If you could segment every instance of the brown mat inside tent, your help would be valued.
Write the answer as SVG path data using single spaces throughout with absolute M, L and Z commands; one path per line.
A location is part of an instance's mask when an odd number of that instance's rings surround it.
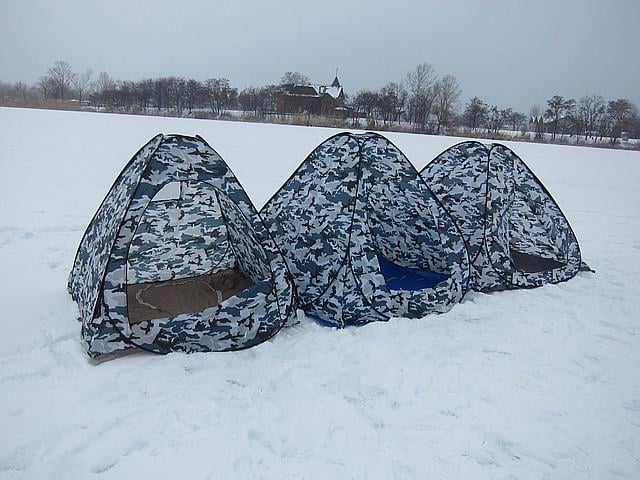
M 198 312 L 213 307 L 253 285 L 253 280 L 235 269 L 227 269 L 221 271 L 190 278 L 160 282 L 128 285 L 127 292 L 129 323 L 133 324 L 155 319 L 164 318 L 186 313 Z

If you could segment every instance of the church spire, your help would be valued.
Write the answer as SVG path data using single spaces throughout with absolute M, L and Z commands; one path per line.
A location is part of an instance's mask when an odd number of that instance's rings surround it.
M 341 87 L 341 86 L 340 82 L 338 78 L 338 69 L 336 66 L 336 72 L 335 77 L 331 85 L 333 87 Z

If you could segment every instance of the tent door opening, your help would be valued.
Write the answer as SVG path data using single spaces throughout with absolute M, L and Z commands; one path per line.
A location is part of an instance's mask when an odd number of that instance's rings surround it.
M 380 265 L 382 274 L 389 290 L 398 290 L 413 291 L 431 288 L 448 279 L 449 275 L 437 272 L 405 267 L 396 264 L 383 256 L 378 255 L 378 261 Z
M 137 284 L 129 285 L 127 290 L 129 318 L 131 324 L 157 319 L 171 317 L 182 314 L 198 312 L 218 305 L 227 299 L 254 285 L 252 279 L 244 275 L 236 269 L 227 269 L 213 273 L 184 279 L 145 284 Z
M 537 273 L 566 267 L 566 263 L 561 261 L 562 257 L 552 240 L 548 225 L 540 219 L 539 215 L 526 200 L 525 195 L 518 191 L 515 199 L 510 206 L 509 223 L 509 251 L 513 265 L 518 271 L 525 273 Z
M 511 248 L 510 252 L 513 264 L 517 270 L 526 273 L 535 273 L 552 270 L 557 268 L 561 268 L 567 265 L 552 258 L 549 258 L 527 253 L 521 252 Z
M 127 302 L 129 323 L 134 324 L 146 321 L 172 317 L 182 314 L 199 312 L 214 307 L 253 285 L 253 280 L 241 272 L 229 244 L 227 229 L 214 189 L 208 183 L 195 181 L 166 183 L 156 194 L 147 207 L 138 225 L 129 249 L 127 261 Z

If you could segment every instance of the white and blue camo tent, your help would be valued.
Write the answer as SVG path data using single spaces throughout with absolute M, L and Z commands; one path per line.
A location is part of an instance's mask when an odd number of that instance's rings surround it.
M 501 144 L 486 145 L 473 141 L 465 141 L 447 149 L 427 165 L 420 173 L 436 196 L 455 220 L 463 234 L 472 264 L 470 288 L 481 291 L 536 287 L 549 283 L 558 283 L 574 277 L 581 268 L 588 270 L 587 266 L 581 263 L 581 254 L 577 239 L 568 221 L 551 195 L 529 168 L 512 150 Z
M 236 350 L 253 346 L 270 338 L 294 318 L 296 307 L 332 326 L 360 325 L 399 316 L 417 318 L 433 312 L 445 312 L 462 299 L 468 288 L 483 291 L 536 286 L 568 280 L 583 267 L 578 243 L 570 225 L 547 190 L 518 156 L 504 145 L 463 142 L 445 151 L 419 173 L 396 146 L 381 135 L 340 133 L 318 146 L 258 213 L 225 162 L 202 138 L 177 135 L 157 135 L 134 155 L 115 182 L 83 236 L 67 286 L 78 305 L 87 352 L 93 357 L 137 348 L 157 353 Z
M 296 285 L 301 309 L 334 326 L 341 327 L 388 319 L 395 316 L 420 317 L 432 312 L 444 312 L 461 299 L 466 289 L 469 275 L 469 264 L 465 243 L 455 223 L 432 193 L 417 171 L 396 146 L 384 137 L 373 133 L 361 134 L 341 133 L 330 138 L 315 149 L 260 212 L 262 217 L 285 257 Z
M 285 262 L 246 194 L 224 161 L 202 138 L 176 135 L 157 135 L 136 153 L 117 179 L 90 223 L 80 244 L 69 280 L 68 289 L 79 308 L 83 337 L 89 356 L 96 356 L 136 348 L 158 353 L 234 350 L 253 346 L 273 336 L 295 314 L 294 291 Z

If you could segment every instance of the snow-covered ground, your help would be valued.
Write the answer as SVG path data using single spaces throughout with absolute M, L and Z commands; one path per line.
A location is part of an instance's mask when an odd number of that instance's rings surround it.
M 150 354 L 133 355 L 96 365 L 87 359 L 80 344 L 76 308 L 64 289 L 75 251 L 86 225 L 122 166 L 141 145 L 158 132 L 200 134 L 225 158 L 258 206 L 262 205 L 312 149 L 335 131 L 319 128 L 0 108 L 0 479 L 229 479 L 233 478 L 314 479 L 585 479 L 640 478 L 640 185 L 640 152 L 510 143 L 549 188 L 575 228 L 586 260 L 598 274 L 582 274 L 567 283 L 532 290 L 470 295 L 449 313 L 416 320 L 401 319 L 338 331 L 305 321 L 255 348 L 233 353 L 155 356 Z M 459 138 L 387 134 L 419 168 Z

